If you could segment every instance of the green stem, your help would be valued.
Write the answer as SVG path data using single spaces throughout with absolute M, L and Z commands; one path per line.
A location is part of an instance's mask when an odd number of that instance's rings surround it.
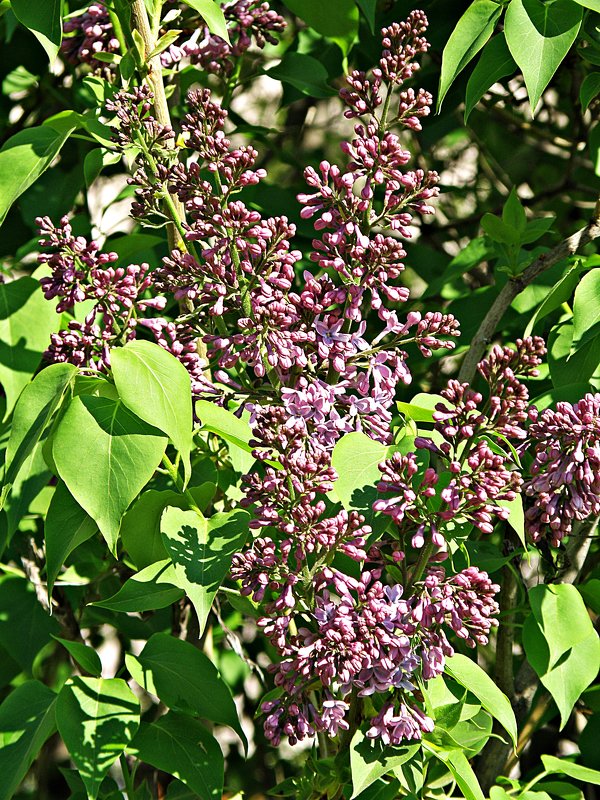
M 221 104 L 222 108 L 227 109 L 229 108 L 234 92 L 237 87 L 242 65 L 242 57 L 239 57 L 236 62 L 232 73 L 228 80 Z
M 126 757 L 123 753 L 120 757 L 120 763 L 123 776 L 125 793 L 128 800 L 135 800 L 135 789 L 133 783 L 133 777 L 130 772 Z
M 110 20 L 116 37 L 119 42 L 119 45 L 122 55 L 126 54 L 128 50 L 127 42 L 126 41 L 120 19 L 116 11 L 107 8 Z
M 160 55 L 154 57 L 147 62 L 147 78 L 154 95 L 154 109 L 157 121 L 162 124 L 171 128 L 171 120 L 162 75 L 162 69 Z M 131 0 L 131 13 L 132 27 L 138 31 L 144 43 L 144 59 L 156 48 L 156 36 L 152 29 L 144 0 Z M 181 220 L 185 220 L 185 209 L 179 200 L 169 194 L 169 201 L 165 200 L 173 219 L 173 225 L 168 226 L 167 231 L 169 242 L 169 250 L 178 245 L 175 235 L 175 229 L 181 234 Z M 167 146 L 175 148 L 174 142 L 170 139 Z M 165 189 L 165 195 L 169 193 Z
M 432 540 L 422 547 L 420 555 L 412 571 L 407 587 L 405 587 L 405 592 L 408 596 L 409 592 L 421 578 L 430 559 L 435 549 L 436 548 Z
M 186 497 L 190 510 L 195 511 L 201 518 L 205 518 L 203 514 L 190 491 L 186 488 L 184 488 L 184 483 L 176 467 L 165 454 L 161 460 L 178 491 Z

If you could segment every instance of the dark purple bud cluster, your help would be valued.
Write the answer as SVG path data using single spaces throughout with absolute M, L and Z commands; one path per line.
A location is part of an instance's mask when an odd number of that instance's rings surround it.
M 446 548 L 446 534 L 465 524 L 474 526 L 484 533 L 492 533 L 496 521 L 508 519 L 509 510 L 500 501 L 513 501 L 521 491 L 523 480 L 511 452 L 507 450 L 504 438 L 522 439 L 528 434 L 521 424 L 528 418 L 529 396 L 526 386 L 517 378 L 535 376 L 545 350 L 543 341 L 538 337 L 519 340 L 515 349 L 495 347 L 479 365 L 479 371 L 488 385 L 488 398 L 455 380 L 450 380 L 441 394 L 444 401 L 437 404 L 434 416 L 437 440 L 419 436 L 415 441 L 416 450 L 405 455 L 396 452 L 380 468 L 383 476 L 377 487 L 384 496 L 373 504 L 376 510 L 391 517 L 396 524 L 402 545 L 409 542 L 414 549 L 429 543 L 443 553 Z M 431 456 L 433 465 L 426 465 Z
M 96 58 L 98 53 L 118 53 L 120 49 L 120 44 L 114 33 L 113 27 L 107 10 L 104 5 L 98 3 L 90 6 L 81 14 L 68 17 L 65 21 L 63 27 L 64 35 L 61 46 L 61 50 L 67 61 L 74 65 L 82 63 L 90 65 L 95 72 L 106 72 L 110 69 L 110 65 Z
M 526 482 L 524 490 L 532 505 L 526 510 L 526 520 L 528 531 L 534 541 L 547 537 L 554 546 L 571 533 L 574 521 L 587 519 L 600 514 L 600 394 L 588 394 L 575 405 L 567 402 L 558 402 L 555 410 L 549 409 L 542 411 L 529 428 L 530 441 L 535 448 L 535 456 L 531 471 L 532 478 Z
M 223 4 L 222 8 L 226 21 L 231 44 L 211 32 L 207 28 L 179 45 L 182 56 L 188 56 L 191 62 L 199 65 L 206 71 L 216 74 L 227 76 L 233 71 L 236 60 L 249 50 L 254 43 L 260 50 L 268 43 L 277 44 L 278 40 L 276 34 L 281 34 L 286 26 L 285 19 L 271 9 L 268 3 L 261 0 L 232 0 Z
M 108 100 L 105 105 L 107 110 L 115 115 L 119 125 L 119 129 L 115 138 L 120 145 L 125 147 L 139 142 L 137 134 L 142 133 L 145 145 L 150 151 L 159 147 L 166 147 L 167 142 L 174 138 L 174 132 L 168 126 L 158 123 L 150 113 L 153 103 L 153 95 L 148 86 L 144 84 L 129 91 L 122 90 L 116 93 L 113 98 Z
M 42 235 L 40 244 L 52 252 L 39 255 L 39 261 L 49 266 L 52 271 L 50 276 L 41 278 L 40 282 L 47 300 L 58 298 L 57 312 L 75 312 L 76 304 L 91 300 L 93 305 L 83 320 L 71 318 L 67 329 L 51 336 L 51 343 L 44 357 L 51 362 L 70 362 L 79 366 L 106 371 L 110 366 L 110 348 L 122 345 L 138 336 L 140 326 L 151 332 L 156 342 L 177 357 L 190 373 L 193 394 L 214 396 L 216 390 L 206 375 L 208 363 L 197 352 L 196 339 L 190 328 L 149 314 L 165 309 L 166 297 L 157 294 L 149 264 L 130 265 L 125 268 L 112 266 L 118 257 L 116 253 L 102 253 L 97 243 L 73 234 L 72 228 L 66 216 L 56 228 L 48 217 L 36 220 Z
M 517 377 L 536 377 L 539 373 L 538 368 L 546 351 L 544 341 L 539 336 L 517 341 L 515 349 L 495 345 L 486 359 L 479 364 L 479 371 L 490 386 L 490 420 L 497 431 L 509 438 L 522 439 L 527 435 L 522 423 L 528 419 L 529 394 L 526 387 Z
M 222 4 L 222 10 L 225 17 L 230 43 L 212 33 L 201 18 L 190 19 L 191 29 L 185 20 L 185 29 L 170 46 L 161 52 L 160 58 L 163 68 L 171 68 L 186 58 L 189 63 L 200 65 L 203 70 L 226 77 L 233 71 L 236 61 L 254 45 L 261 49 L 268 43 L 277 44 L 277 37 L 286 27 L 286 21 L 261 0 L 233 0 Z M 94 70 L 109 73 L 111 65 L 97 58 L 97 53 L 120 53 L 120 44 L 116 36 L 105 4 L 96 3 L 80 14 L 73 15 L 66 20 L 63 27 L 64 37 L 61 49 L 67 60 L 74 65 L 89 64 Z

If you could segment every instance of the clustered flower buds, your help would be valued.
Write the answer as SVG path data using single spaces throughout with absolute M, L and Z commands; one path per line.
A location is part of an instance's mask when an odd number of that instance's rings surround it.
M 583 520 L 600 514 L 600 394 L 588 394 L 575 405 L 567 402 L 558 402 L 556 409 L 545 409 L 529 427 L 530 439 L 535 448 L 535 456 L 531 471 L 532 477 L 525 485 L 525 493 L 533 502 L 526 512 L 528 531 L 535 542 L 547 536 L 554 546 L 571 533 L 574 520 Z
M 85 63 L 90 65 L 94 71 L 105 71 L 109 65 L 97 58 L 98 53 L 118 53 L 120 49 L 120 44 L 114 33 L 113 27 L 106 7 L 98 2 L 88 7 L 83 13 L 69 17 L 65 20 L 63 28 L 64 34 L 61 46 L 61 50 L 67 61 L 74 65 Z
M 261 0 L 231 0 L 221 6 L 227 26 L 230 42 L 211 32 L 200 16 L 181 22 L 182 10 L 170 9 L 169 19 L 177 20 L 176 25 L 186 27 L 174 41 L 159 54 L 163 68 L 172 68 L 185 59 L 189 63 L 198 65 L 205 71 L 227 77 L 232 73 L 239 58 L 247 52 L 253 44 L 262 49 L 268 43 L 277 44 L 276 35 L 285 29 L 285 20 Z M 122 54 L 119 41 L 115 34 L 108 10 L 104 4 L 95 2 L 82 13 L 71 16 L 64 22 L 64 36 L 61 49 L 66 59 L 74 65 L 86 63 L 96 72 L 110 73 L 110 62 L 101 60 L 97 54 Z
M 111 266 L 117 259 L 117 253 L 101 253 L 97 243 L 73 234 L 72 227 L 65 216 L 56 228 L 48 217 L 36 219 L 42 235 L 40 245 L 51 250 L 50 254 L 42 253 L 39 258 L 40 262 L 48 264 L 52 271 L 51 277 L 42 277 L 40 281 L 46 299 L 59 298 L 56 312 L 72 311 L 75 305 L 89 300 L 94 304 L 87 312 L 83 322 L 75 318 L 68 323 L 68 329 L 52 335 L 50 345 L 45 355 L 50 362 L 68 361 L 77 365 L 105 371 L 110 365 L 110 347 L 124 344 L 135 336 L 135 327 L 149 310 L 162 310 L 167 303 L 164 297 L 150 295 L 147 291 L 151 284 L 148 264 L 130 265 L 125 268 Z

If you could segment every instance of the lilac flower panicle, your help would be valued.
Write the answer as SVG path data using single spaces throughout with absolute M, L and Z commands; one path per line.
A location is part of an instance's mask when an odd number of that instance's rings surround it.
M 547 536 L 552 544 L 557 545 L 563 538 L 571 533 L 574 521 L 587 519 L 600 514 L 600 394 L 588 394 L 577 403 L 558 402 L 555 409 L 544 409 L 529 427 L 529 438 L 536 451 L 531 471 L 532 478 L 525 483 L 524 490 L 530 504 L 525 513 L 527 530 L 535 542 Z

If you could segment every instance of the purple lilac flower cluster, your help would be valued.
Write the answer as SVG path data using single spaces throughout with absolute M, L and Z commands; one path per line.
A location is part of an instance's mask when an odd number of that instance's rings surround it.
M 377 487 L 383 496 L 374 503 L 375 510 L 391 517 L 395 524 L 401 544 L 421 548 L 427 543 L 444 554 L 449 531 L 457 532 L 466 525 L 475 527 L 483 533 L 492 533 L 496 520 L 508 518 L 509 511 L 500 501 L 513 501 L 521 491 L 522 479 L 504 439 L 523 440 L 528 435 L 522 423 L 528 418 L 529 397 L 527 388 L 519 378 L 535 376 L 546 349 L 540 336 L 517 341 L 516 349 L 494 347 L 489 356 L 479 364 L 479 372 L 488 385 L 487 397 L 455 380 L 450 380 L 441 393 L 444 401 L 437 404 L 433 415 L 436 438 L 416 437 L 414 451 L 407 454 L 395 453 L 379 467 L 383 476 Z
M 61 51 L 67 61 L 74 65 L 85 63 L 90 65 L 94 71 L 106 72 L 110 66 L 97 58 L 98 53 L 118 53 L 121 45 L 115 35 L 108 11 L 105 6 L 99 3 L 95 3 L 87 8 L 82 14 L 71 16 L 65 20 L 63 27 L 64 35 L 61 46 Z
M 69 362 L 78 366 L 106 372 L 110 367 L 110 350 L 137 337 L 140 326 L 151 333 L 158 344 L 181 360 L 188 370 L 192 380 L 192 391 L 197 395 L 210 393 L 213 387 L 205 376 L 206 363 L 197 352 L 195 335 L 183 325 L 178 325 L 164 318 L 149 315 L 165 308 L 168 299 L 154 292 L 152 274 L 148 264 L 130 265 L 124 268 L 112 266 L 119 259 L 115 252 L 103 253 L 96 242 L 74 235 L 71 224 L 65 216 L 56 227 L 48 217 L 36 219 L 41 235 L 40 244 L 48 251 L 39 255 L 39 261 L 50 266 L 51 275 L 39 280 L 47 300 L 58 298 L 57 313 L 74 313 L 77 304 L 91 301 L 91 308 L 86 308 L 83 320 L 75 318 L 70 320 L 67 328 L 52 336 L 44 358 L 51 362 Z
M 56 312 L 72 311 L 76 304 L 88 301 L 93 302 L 83 320 L 72 319 L 68 324 L 68 328 L 52 335 L 50 345 L 45 355 L 50 362 L 68 361 L 77 365 L 105 371 L 110 365 L 110 346 L 121 345 L 135 337 L 135 330 L 139 316 L 151 309 L 162 310 L 167 302 L 164 297 L 146 296 L 151 283 L 148 264 L 130 265 L 126 268 L 110 266 L 117 260 L 117 253 L 101 253 L 97 243 L 73 234 L 72 227 L 65 216 L 56 228 L 48 217 L 36 219 L 42 237 L 39 244 L 52 252 L 40 254 L 39 260 L 51 268 L 52 276 L 41 278 L 40 282 L 46 299 L 59 298 Z
M 286 21 L 261 0 L 232 0 L 221 5 L 226 22 L 230 42 L 211 32 L 202 19 L 192 20 L 183 23 L 185 28 L 174 42 L 161 52 L 160 57 L 163 68 L 171 68 L 184 59 L 199 66 L 205 71 L 227 77 L 233 72 L 236 62 L 253 44 L 262 49 L 268 43 L 277 44 L 276 36 L 286 28 Z M 64 37 L 61 49 L 67 61 L 74 65 L 84 63 L 90 65 L 93 70 L 106 72 L 111 66 L 97 57 L 98 53 L 119 53 L 120 49 L 106 5 L 96 2 L 82 13 L 69 17 L 64 24 Z M 176 15 L 171 8 L 171 15 L 174 19 L 182 14 Z M 177 24 L 182 24 L 178 18 Z
M 276 34 L 282 33 L 287 25 L 284 18 L 271 9 L 268 3 L 261 0 L 231 0 L 221 6 L 227 25 L 230 43 L 212 33 L 205 27 L 196 30 L 193 35 L 178 42 L 166 51 L 162 58 L 164 64 L 169 66 L 186 57 L 206 71 L 211 73 L 228 77 L 234 70 L 237 61 L 253 44 L 262 50 L 267 43 L 278 44 Z
M 355 127 L 356 138 L 341 145 L 349 160 L 345 170 L 326 161 L 304 173 L 312 192 L 298 197 L 319 235 L 310 258 L 322 270 L 319 278 L 305 271 L 303 291 L 294 292 L 279 280 L 268 292 L 278 305 L 261 337 L 265 349 L 249 359 L 243 335 L 208 340 L 214 352 L 226 348 L 225 368 L 244 361 L 261 378 L 270 367 L 280 388 L 280 405 L 250 404 L 256 459 L 279 463 L 243 476 L 244 500 L 255 516 L 251 526 L 267 532 L 234 558 L 231 573 L 244 594 L 265 605 L 259 624 L 281 657 L 271 669 L 283 695 L 264 704 L 266 736 L 276 745 L 284 734 L 293 743 L 320 732 L 333 736 L 349 728 L 348 709 L 359 696 L 372 723 L 367 735 L 392 744 L 419 737 L 434 727 L 414 696 L 418 681 L 439 674 L 452 648 L 443 630 L 446 625 L 471 644 L 486 641 L 497 607 L 492 597 L 498 588 L 474 568 L 446 579 L 440 567 L 417 579 L 405 598 L 403 585 L 388 585 L 380 548 L 367 544 L 372 530 L 358 512 L 333 511 L 327 497 L 337 477 L 331 463 L 331 450 L 342 433 L 361 429 L 382 443 L 391 441 L 391 410 L 398 382 L 411 382 L 403 342 L 415 341 L 426 357 L 435 349 L 452 347 L 458 324 L 450 315 L 409 313 L 404 321 L 390 305 L 407 301 L 409 292 L 397 283 L 405 254 L 399 240 L 374 229 L 389 229 L 404 237 L 410 236 L 411 212 L 432 213 L 429 201 L 436 193 L 436 175 L 401 171 L 410 158 L 397 137 L 386 129 L 388 121 L 415 126 L 405 113 L 403 94 L 397 112 L 392 109 L 392 90 L 417 69 L 411 58 L 426 50 L 424 14 L 414 11 L 406 22 L 383 31 L 384 53 L 372 81 L 355 73 L 349 81 L 355 91 L 359 80 L 369 84 L 370 103 L 358 107 L 355 95 L 341 92 L 356 117 L 368 117 Z M 231 254 L 231 234 L 208 227 L 223 215 L 203 212 L 214 197 L 207 186 L 193 198 L 180 193 L 193 220 L 190 239 L 199 231 L 219 235 Z M 249 287 L 250 323 L 260 320 L 270 299 L 265 289 Z M 383 324 L 381 332 L 369 341 L 365 337 L 368 304 Z M 170 271 L 193 299 L 201 297 L 201 283 L 190 287 L 180 267 Z M 351 577 L 336 564 L 341 555 L 362 566 L 361 578 Z M 239 307 L 241 300 L 229 289 L 219 310 Z M 258 215 L 246 219 L 247 231 L 262 225 Z M 251 271 L 260 283 L 267 272 L 256 263 Z M 245 240 L 240 264 L 253 264 Z M 238 274 L 233 267 L 229 273 L 232 287 L 240 291 Z M 285 331 L 287 352 L 273 342 Z M 220 172 L 214 151 L 207 169 Z M 245 209 L 236 204 L 236 220 L 244 219 Z M 377 102 L 384 90 L 388 101 Z M 214 111 L 204 118 L 217 120 Z
M 575 405 L 567 402 L 558 402 L 556 409 L 547 409 L 534 416 L 535 421 L 529 427 L 530 440 L 535 449 L 535 456 L 531 471 L 532 478 L 525 483 L 525 493 L 532 503 L 525 513 L 529 533 L 535 542 L 546 536 L 555 545 L 571 533 L 574 520 L 583 520 L 600 515 L 600 394 L 588 394 Z

